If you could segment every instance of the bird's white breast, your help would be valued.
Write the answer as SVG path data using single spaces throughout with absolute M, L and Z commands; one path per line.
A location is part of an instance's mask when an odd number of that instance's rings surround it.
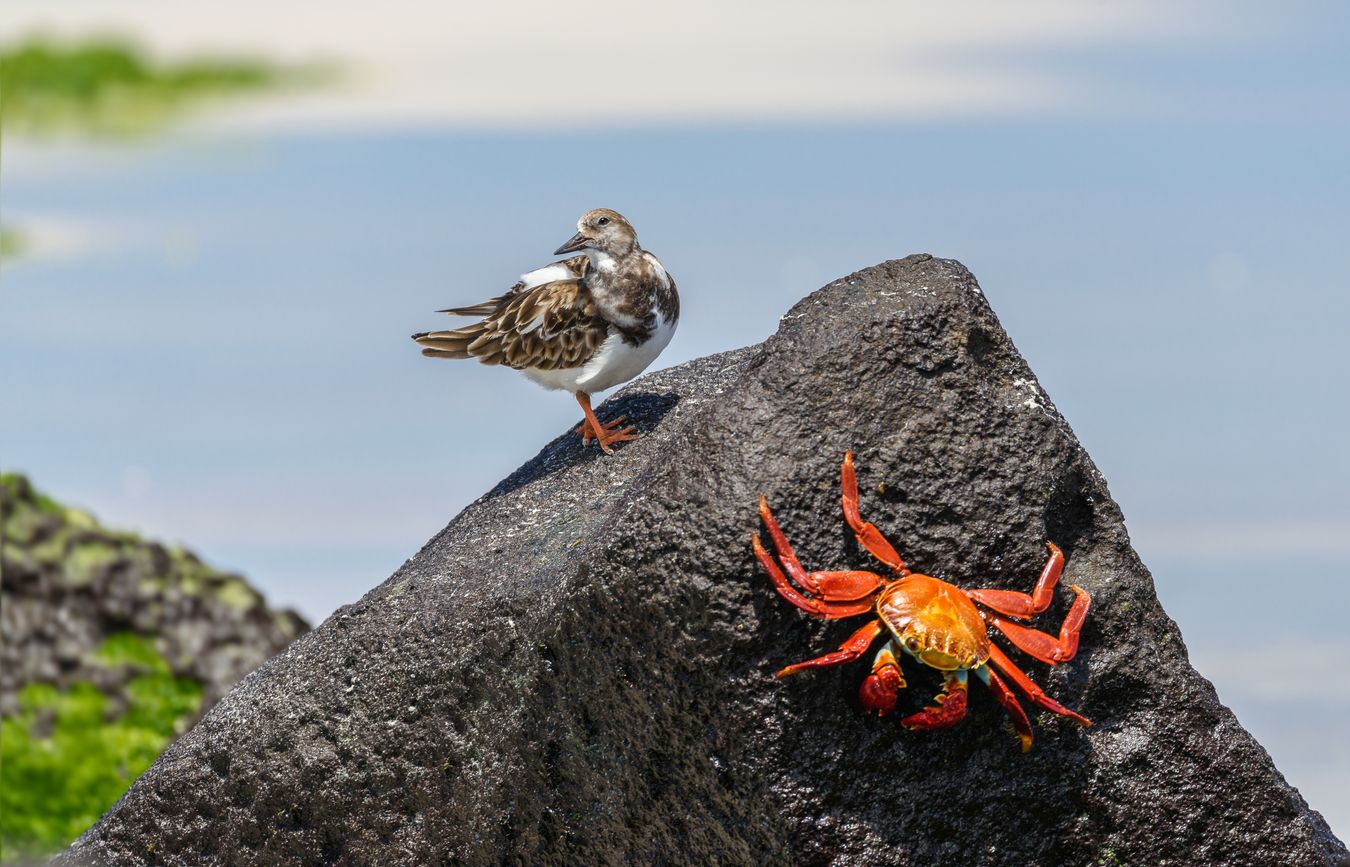
M 581 384 L 585 391 L 602 391 L 632 379 L 644 371 L 659 355 L 669 343 L 675 331 L 676 323 L 667 321 L 657 312 L 655 325 L 649 338 L 644 342 L 635 346 L 627 342 L 617 331 L 610 334 L 597 352 L 585 366 Z
M 668 322 L 658 312 L 652 333 L 646 341 L 636 346 L 624 340 L 620 333 L 613 329 L 594 355 L 583 366 L 558 370 L 545 370 L 529 369 L 522 371 L 531 380 L 547 388 L 594 393 L 606 390 L 628 381 L 642 373 L 660 354 L 669 343 L 676 329 L 676 322 Z

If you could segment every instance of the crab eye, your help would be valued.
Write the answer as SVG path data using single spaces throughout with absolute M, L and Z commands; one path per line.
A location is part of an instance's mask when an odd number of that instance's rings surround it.
M 919 641 L 915 638 L 912 637 L 905 640 L 905 645 L 909 650 L 918 652 L 919 648 Z
M 609 224 L 612 220 L 608 217 L 602 217 L 597 220 L 597 224 L 603 226 Z

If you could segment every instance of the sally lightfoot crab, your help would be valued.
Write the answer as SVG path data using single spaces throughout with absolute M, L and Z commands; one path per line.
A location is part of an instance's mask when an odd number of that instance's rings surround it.
M 1024 752 L 1031 748 L 1033 736 L 1029 720 L 1005 677 L 1035 705 L 1087 727 L 1091 721 L 1051 699 L 991 641 L 986 625 L 993 626 L 1021 651 L 1052 666 L 1070 660 L 1076 655 L 1080 630 L 1088 612 L 1091 597 L 1080 587 L 1069 585 L 1076 595 L 1057 637 L 1013 622 L 1029 618 L 1048 609 L 1065 562 L 1060 548 L 1049 542 L 1049 557 L 1031 594 L 995 589 L 965 590 L 936 578 L 911 572 L 894 548 L 872 523 L 861 520 L 852 452 L 845 453 L 841 474 L 843 515 L 860 545 L 892 572 L 889 578 L 865 570 L 809 571 L 804 570 L 762 496 L 758 508 L 782 566 L 765 549 L 758 534 L 753 537 L 753 550 L 780 595 L 799 608 L 822 618 L 837 619 L 872 613 L 876 617 L 857 631 L 834 652 L 786 667 L 776 674 L 780 678 L 809 669 L 844 664 L 860 658 L 883 634 L 887 637 L 859 691 L 863 708 L 884 715 L 892 711 L 905 684 L 898 659 L 906 654 L 945 674 L 945 686 L 932 705 L 902 719 L 900 724 L 914 731 L 953 727 L 966 715 L 968 676 L 970 672 L 987 685 L 1012 719 Z

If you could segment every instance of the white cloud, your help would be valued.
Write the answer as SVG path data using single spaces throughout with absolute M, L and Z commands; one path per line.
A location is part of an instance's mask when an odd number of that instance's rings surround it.
M 294 60 L 335 57 L 354 71 L 346 87 L 296 102 L 257 103 L 230 121 L 274 125 L 439 125 L 557 131 L 599 125 L 637 125 L 654 122 L 755 122 L 806 118 L 868 120 L 905 116 L 962 116 L 1049 111 L 1091 104 L 1091 96 L 1077 80 L 1038 69 L 1039 52 L 1215 37 L 1239 16 L 1215 16 L 1209 4 L 1170 4 L 1149 0 L 1086 4 L 1072 0 L 974 0 L 944 4 L 872 0 L 825 4 L 804 0 L 751 0 L 735 4 L 701 0 L 604 8 L 537 0 L 480 4 L 393 0 L 372 5 L 250 0 L 228 4 L 197 4 L 158 0 L 108 4 L 103 0 L 7 0 L 0 38 L 42 29 L 58 33 L 129 32 L 161 52 L 243 50 Z

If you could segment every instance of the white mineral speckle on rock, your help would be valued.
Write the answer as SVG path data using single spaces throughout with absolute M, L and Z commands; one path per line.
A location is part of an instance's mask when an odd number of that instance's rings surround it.
M 1047 407 L 1042 401 L 1041 392 L 1037 384 L 1034 380 L 1019 378 L 1015 378 L 1012 384 L 1015 389 L 1029 392 L 1029 397 L 1017 404 L 1035 410 L 1046 411 Z

